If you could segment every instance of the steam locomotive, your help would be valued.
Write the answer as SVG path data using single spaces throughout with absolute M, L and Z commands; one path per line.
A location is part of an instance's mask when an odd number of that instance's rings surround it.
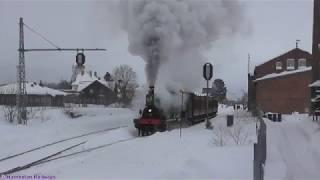
M 157 131 L 161 132 L 166 131 L 169 124 L 170 123 L 181 121 L 185 124 L 192 125 L 203 121 L 207 118 L 206 105 L 206 96 L 198 95 L 194 93 L 189 93 L 183 92 L 184 96 L 187 96 L 186 100 L 187 100 L 184 106 L 185 111 L 174 110 L 174 108 L 171 108 L 172 111 L 166 112 L 162 109 L 158 107 L 160 107 L 156 101 L 154 92 L 154 88 L 155 87 L 151 86 L 147 95 L 146 96 L 146 102 L 145 107 L 140 113 L 140 117 L 134 120 L 134 125 L 138 130 L 138 134 L 143 136 L 151 134 Z M 209 96 L 208 101 L 208 117 L 212 118 L 216 116 L 218 109 L 218 103 L 214 97 Z

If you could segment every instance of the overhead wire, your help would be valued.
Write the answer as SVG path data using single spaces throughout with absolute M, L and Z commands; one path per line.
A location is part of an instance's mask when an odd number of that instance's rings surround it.
M 32 32 L 40 37 L 45 41 L 51 45 L 58 49 L 62 49 L 60 47 L 51 41 L 43 35 L 38 32 L 26 24 L 24 23 L 23 25 Z

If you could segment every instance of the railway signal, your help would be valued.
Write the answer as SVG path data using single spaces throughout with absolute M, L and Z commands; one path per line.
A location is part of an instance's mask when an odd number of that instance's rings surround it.
M 84 53 L 80 52 L 81 53 L 77 53 L 76 58 L 76 62 L 78 66 L 82 66 L 85 62 L 85 57 Z
M 19 60 L 17 68 L 17 76 L 18 88 L 16 93 L 16 97 L 17 115 L 18 124 L 27 124 L 27 108 L 26 110 L 27 102 L 26 82 L 25 65 L 25 52 L 29 52 L 50 51 L 75 51 L 77 52 L 76 61 L 78 66 L 82 66 L 85 62 L 85 57 L 83 53 L 85 51 L 106 51 L 106 49 L 96 48 L 61 48 L 33 29 L 23 22 L 23 18 L 21 17 L 20 16 L 19 23 L 19 50 L 18 48 L 19 56 Z M 52 48 L 42 49 L 43 48 L 35 49 L 25 49 L 24 44 L 24 27 L 28 28 L 29 30 L 40 37 L 45 41 L 55 47 L 56 48 Z M 81 49 L 82 53 L 78 53 L 79 51 Z
M 204 79 L 208 81 L 211 80 L 211 79 L 213 75 L 213 65 L 210 63 L 205 63 L 203 67 L 203 75 Z
M 210 120 L 209 122 L 208 107 L 208 103 L 209 87 L 209 79 L 210 81 L 213 75 L 213 65 L 210 63 L 205 63 L 203 66 L 203 76 L 206 81 L 207 81 L 206 96 L 206 112 L 207 116 L 206 121 L 206 128 L 208 129 L 212 129 L 212 126 Z

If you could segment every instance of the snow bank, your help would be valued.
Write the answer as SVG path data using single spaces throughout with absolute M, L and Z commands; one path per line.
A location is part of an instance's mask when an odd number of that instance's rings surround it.
M 319 179 L 320 175 L 318 167 L 320 167 L 320 132 L 319 125 L 311 120 L 311 118 L 306 114 L 295 114 L 291 115 L 283 115 L 283 122 L 273 122 L 265 119 L 267 126 L 267 156 L 265 174 L 265 179 Z
M 182 135 L 181 139 L 179 129 L 156 134 L 146 137 L 139 137 L 127 142 L 117 144 L 95 151 L 70 157 L 45 164 L 17 173 L 19 175 L 31 175 L 40 173 L 46 175 L 54 176 L 58 179 L 220 179 L 252 179 L 253 148 L 251 143 L 238 146 L 234 144 L 229 144 L 218 147 L 212 141 L 215 129 L 211 130 L 204 129 L 206 124 L 202 123 L 191 127 L 182 129 Z M 75 119 L 71 119 L 64 115 L 63 109 L 45 109 L 42 113 L 48 118 L 44 121 L 41 120 L 41 111 L 35 113 L 34 118 L 30 120 L 28 126 L 17 126 L 2 122 L 0 124 L 0 130 L 3 134 L 0 138 L 0 142 L 3 146 L 0 149 L 0 153 L 1 157 L 13 154 L 29 148 L 41 145 L 64 138 L 102 129 L 126 125 L 129 127 L 122 128 L 64 144 L 58 145 L 10 162 L 11 166 L 37 159 L 62 148 L 85 140 L 89 141 L 76 149 L 81 150 L 124 139 L 135 137 L 137 133 L 133 126 L 132 120 L 137 113 L 128 109 L 112 108 L 89 107 L 72 109 L 83 116 Z M 232 108 L 220 107 L 221 112 L 217 117 L 211 120 L 214 126 L 226 126 L 226 114 L 234 113 Z M 251 131 L 255 132 L 253 121 L 243 113 L 239 113 L 235 118 L 235 125 L 239 121 L 247 120 L 247 132 L 252 135 Z M 8 169 L 7 165 L 0 162 L 0 169 Z

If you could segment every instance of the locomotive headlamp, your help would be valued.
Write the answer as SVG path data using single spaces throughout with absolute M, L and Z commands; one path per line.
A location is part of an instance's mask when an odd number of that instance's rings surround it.
M 150 109 L 147 111 L 151 113 L 152 111 L 152 109 Z

